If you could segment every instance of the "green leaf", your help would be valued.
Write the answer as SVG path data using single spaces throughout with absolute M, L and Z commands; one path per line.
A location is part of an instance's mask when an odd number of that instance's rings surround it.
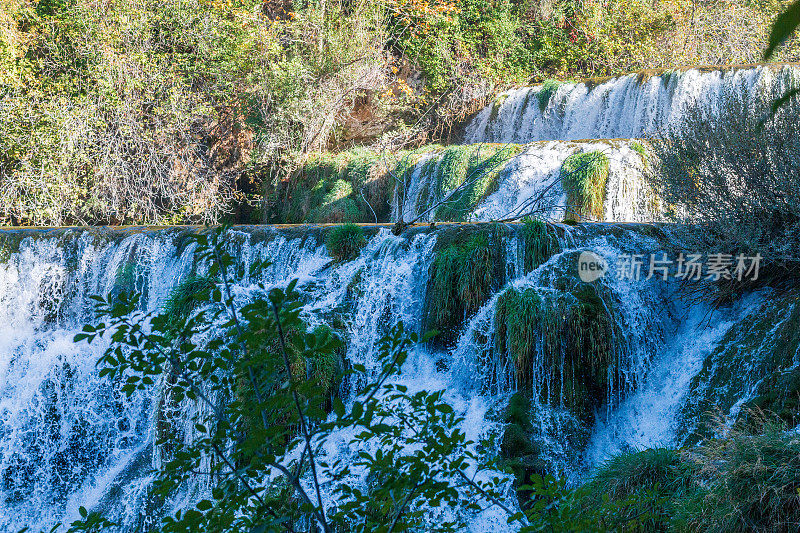
M 764 53 L 764 59 L 769 59 L 779 45 L 783 43 L 800 24 L 800 0 L 796 0 L 789 8 L 777 17 L 772 26 L 772 29 L 769 37 L 768 46 Z
M 338 418 L 344 417 L 345 413 L 345 408 L 341 400 L 337 397 L 332 400 L 332 408 Z

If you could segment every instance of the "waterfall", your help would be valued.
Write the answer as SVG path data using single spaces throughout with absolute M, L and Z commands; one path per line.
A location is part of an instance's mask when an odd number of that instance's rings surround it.
M 773 84 L 785 85 L 789 77 L 797 74 L 797 67 L 765 65 L 745 68 L 704 70 L 692 68 L 680 71 L 667 71 L 661 74 L 634 73 L 595 83 L 591 81 L 520 88 L 501 94 L 492 105 L 486 107 L 467 125 L 464 142 L 515 142 L 519 143 L 548 140 L 639 138 L 646 137 L 679 124 L 687 106 L 701 102 L 713 111 L 726 95 L 737 93 L 749 98 L 757 98 L 763 87 Z
M 432 298 L 429 276 L 438 257 L 473 233 L 487 232 L 497 252 L 493 269 L 498 280 L 483 303 L 460 322 L 451 342 L 415 346 L 401 374 L 393 378 L 411 390 L 446 390 L 446 400 L 465 418 L 461 428 L 470 440 L 498 443 L 482 453 L 503 456 L 503 438 L 508 426 L 504 413 L 516 392 L 525 390 L 531 399 L 528 436 L 539 450 L 524 463 L 578 482 L 612 453 L 647 446 L 680 444 L 701 424 L 700 410 L 713 403 L 724 405 L 733 416 L 743 403 L 760 394 L 758 386 L 770 378 L 771 346 L 779 344 L 799 308 L 790 297 L 786 303 L 771 304 L 771 295 L 759 292 L 707 322 L 707 308 L 678 304 L 674 283 L 657 279 L 628 280 L 612 274 L 591 284 L 577 280 L 576 256 L 587 249 L 616 264 L 624 254 L 646 254 L 665 249 L 664 234 L 647 225 L 585 225 L 556 227 L 548 254 L 532 262 L 526 224 L 419 227 L 398 238 L 382 226 L 367 227 L 368 241 L 354 260 L 337 263 L 327 253 L 324 228 L 236 227 L 225 237 L 238 266 L 248 267 L 258 260 L 270 259 L 270 265 L 234 284 L 234 297 L 244 304 L 259 281 L 271 288 L 297 278 L 306 303 L 301 312 L 309 326 L 333 324 L 345 342 L 347 361 L 377 372 L 377 341 L 398 321 L 419 334 L 427 328 L 426 313 Z M 0 234 L 0 295 L 3 330 L 0 344 L 0 530 L 47 529 L 55 522 L 76 520 L 78 506 L 100 510 L 129 530 L 154 524 L 162 514 L 190 504 L 205 494 L 202 482 L 195 483 L 162 508 L 151 501 L 149 491 L 162 454 L 154 442 L 165 414 L 164 386 L 126 398 L 119 382 L 98 377 L 96 364 L 105 344 L 73 344 L 73 337 L 92 316 L 89 295 L 134 290 L 142 294 L 141 310 L 157 310 L 180 282 L 201 271 L 188 227 L 175 229 L 10 231 Z M 352 435 L 343 429 L 325 441 L 322 456 L 329 461 L 353 462 Z M 771 338 L 752 351 L 761 355 L 750 362 L 737 362 L 736 335 L 752 340 L 751 329 L 772 327 Z M 496 508 L 464 517 L 474 532 L 509 528 Z M 576 356 L 599 357 L 595 371 L 573 364 Z M 352 400 L 360 384 L 351 381 L 339 391 L 345 403 Z M 332 480 L 322 480 L 325 505 L 335 504 Z M 366 473 L 353 468 L 349 482 L 367 489 Z M 746 375 L 725 378 L 732 363 L 747 369 Z M 785 368 L 796 368 L 800 355 L 786 352 Z M 513 303 L 515 312 L 533 313 L 523 324 L 507 311 Z M 454 518 L 431 509 L 431 521 Z M 510 483 L 506 497 L 515 502 Z M 720 388 L 720 378 L 731 384 Z
M 97 377 L 96 363 L 104 344 L 74 344 L 71 339 L 92 316 L 89 295 L 134 290 L 143 293 L 142 310 L 158 310 L 175 286 L 199 269 L 194 256 L 195 246 L 187 237 L 191 229 L 133 231 L 73 230 L 6 232 L 3 236 L 0 276 L 3 322 L 0 398 L 0 529 L 49 528 L 54 522 L 74 520 L 79 506 L 101 510 L 130 529 L 158 519 L 148 492 L 160 455 L 154 444 L 164 405 L 161 388 L 127 397 L 120 392 L 121 383 Z M 234 287 L 235 297 L 244 303 L 258 280 L 268 286 L 283 286 L 296 277 L 308 302 L 302 310 L 309 325 L 336 322 L 346 341 L 348 361 L 377 370 L 376 349 L 379 337 L 400 320 L 412 331 L 423 332 L 430 267 L 438 252 L 438 239 L 459 229 L 443 228 L 396 237 L 386 229 L 370 229 L 370 239 L 354 261 L 334 263 L 327 254 L 322 233 L 312 227 L 305 231 L 241 227 L 230 230 L 227 239 L 237 263 L 245 267 L 262 258 L 272 261 L 253 278 L 247 276 Z M 523 271 L 525 248 L 516 225 L 500 235 L 503 256 L 498 258 L 505 282 L 474 315 L 467 317 L 453 346 L 419 346 L 413 350 L 399 380 L 411 390 L 447 390 L 446 399 L 466 418 L 462 428 L 470 440 L 499 439 L 503 429 L 502 410 L 517 386 L 512 364 L 492 366 L 474 356 L 494 350 L 497 305 L 507 291 L 532 288 L 543 293 L 558 294 L 559 279 L 573 270 L 574 251 L 589 248 L 609 256 L 658 246 L 657 241 L 633 228 L 609 233 L 601 228 L 572 228 L 560 238 L 560 251 L 528 274 Z M 634 286 L 609 281 L 606 285 L 619 337 L 609 372 L 625 377 L 610 381 L 598 416 L 604 418 L 635 388 L 646 372 L 669 318 L 660 315 L 660 287 L 651 281 Z M 554 468 L 581 472 L 580 449 L 555 450 L 572 429 L 551 421 L 575 419 L 553 395 L 538 403 L 543 439 L 555 443 L 544 459 Z M 350 460 L 349 434 L 336 434 L 326 442 L 324 452 L 332 459 Z M 495 530 L 503 522 L 494 509 L 468 519 L 474 531 Z M 203 494 L 201 485 L 175 498 L 172 508 L 187 504 Z M 536 372 L 545 378 L 549 371 L 540 364 Z M 354 390 L 342 390 L 343 400 L 353 396 Z M 581 419 L 580 432 L 587 433 L 590 427 Z
M 659 203 L 644 178 L 648 155 L 645 146 L 637 141 L 602 140 L 591 142 L 538 142 L 520 146 L 511 145 L 500 149 L 509 152 L 487 170 L 472 170 L 474 159 L 482 162 L 488 158 L 485 154 L 498 148 L 481 144 L 453 147 L 441 152 L 430 152 L 420 156 L 403 181 L 398 179 L 392 199 L 392 220 L 444 221 L 451 220 L 487 221 L 513 219 L 527 214 L 538 218 L 559 221 L 564 219 L 566 208 L 569 204 L 562 179 L 562 167 L 570 156 L 583 153 L 602 153 L 608 160 L 608 176 L 605 188 L 602 220 L 617 222 L 642 222 L 658 220 L 661 216 Z M 464 160 L 461 170 L 464 175 L 460 183 L 452 178 L 459 171 L 452 162 L 452 154 L 456 149 Z

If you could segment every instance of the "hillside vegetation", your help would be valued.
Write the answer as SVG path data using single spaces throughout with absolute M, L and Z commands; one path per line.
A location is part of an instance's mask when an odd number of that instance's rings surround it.
M 0 223 L 31 225 L 262 221 L 261 190 L 291 178 L 294 169 L 307 153 L 370 144 L 389 149 L 412 148 L 424 142 L 448 141 L 466 118 L 501 88 L 548 79 L 608 75 L 631 70 L 689 64 L 753 62 L 759 59 L 770 21 L 786 4 L 759 0 L 696 3 L 685 0 L 492 0 L 269 1 L 237 0 L 2 0 L 0 12 Z M 786 47 L 776 54 L 775 60 L 791 58 Z

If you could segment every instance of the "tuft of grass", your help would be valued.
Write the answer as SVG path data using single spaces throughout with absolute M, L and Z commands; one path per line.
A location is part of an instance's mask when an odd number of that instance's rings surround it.
M 558 241 L 556 237 L 548 224 L 540 220 L 527 217 L 522 219 L 523 225 L 521 229 L 523 238 L 524 252 L 523 266 L 526 273 L 532 271 L 545 262 L 558 250 Z
M 575 220 L 585 219 L 602 220 L 604 213 L 604 203 L 607 181 L 609 173 L 609 161 L 606 155 L 599 151 L 592 151 L 569 155 L 565 160 L 561 169 L 561 178 L 562 184 L 567 194 L 568 210 L 565 218 Z
M 551 98 L 563 83 L 556 80 L 549 79 L 544 81 L 541 88 L 536 95 L 540 111 L 544 112 Z
M 493 246 L 485 233 L 481 232 L 462 242 L 455 242 L 446 246 L 438 251 L 430 269 L 427 300 L 428 304 L 426 316 L 429 329 L 441 331 L 435 338 L 435 343 L 443 345 L 453 341 L 458 334 L 461 322 L 468 316 L 476 312 L 489 297 L 495 284 L 495 264 L 499 257 L 497 247 Z
M 506 358 L 513 363 L 517 389 L 527 395 L 538 393 L 540 402 L 556 406 L 564 406 L 577 418 L 586 422 L 593 420 L 594 410 L 609 400 L 608 391 L 622 386 L 623 375 L 616 371 L 619 336 L 615 328 L 612 306 L 606 304 L 593 285 L 581 284 L 564 291 L 541 291 L 532 287 L 522 290 L 512 288 L 504 292 L 498 299 L 495 309 L 494 351 L 502 358 Z
M 731 431 L 725 438 L 711 440 L 700 447 L 694 459 L 701 469 L 700 476 L 711 481 L 706 483 L 707 490 L 702 499 L 683 512 L 693 530 L 742 532 L 749 531 L 793 531 L 800 523 L 800 435 L 793 431 L 787 432 L 784 424 L 768 423 L 761 434 L 752 435 L 747 431 Z
M 607 494 L 613 498 L 624 498 L 643 490 L 653 490 L 656 486 L 674 492 L 689 486 L 692 469 L 682 460 L 678 451 L 674 449 L 661 447 L 635 452 L 623 453 L 613 457 L 604 463 L 591 479 L 592 486 L 601 494 Z
M 329 255 L 339 262 L 351 260 L 356 258 L 361 249 L 366 243 L 363 228 L 357 225 L 350 223 L 335 227 L 331 230 L 326 240 L 326 245 Z
M 647 150 L 644 145 L 636 141 L 630 143 L 631 149 L 635 151 L 641 158 L 645 165 L 648 161 L 648 155 Z

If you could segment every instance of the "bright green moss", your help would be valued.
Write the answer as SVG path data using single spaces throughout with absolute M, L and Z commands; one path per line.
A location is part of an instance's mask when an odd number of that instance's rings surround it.
M 561 179 L 563 187 L 567 194 L 568 212 L 565 218 L 575 220 L 585 219 L 594 220 L 602 220 L 604 216 L 604 203 L 607 181 L 609 173 L 609 161 L 606 155 L 599 151 L 590 151 L 571 155 L 565 159 L 561 169 Z
M 347 222 L 359 222 L 363 217 L 362 211 L 359 207 L 352 184 L 344 179 L 337 179 L 327 193 L 322 199 L 319 205 L 310 212 L 309 221 L 330 223 Z
M 514 144 L 498 145 L 456 146 L 447 160 L 443 157 L 437 169 L 438 198 L 444 198 L 449 192 L 461 187 L 458 191 L 452 194 L 444 204 L 436 210 L 436 219 L 444 221 L 458 221 L 467 219 L 472 210 L 487 196 L 497 190 L 499 177 L 506 164 L 521 152 L 522 146 Z
M 540 90 L 536 95 L 540 111 L 544 112 L 551 98 L 562 84 L 562 82 L 555 80 L 545 80 Z
M 361 249 L 366 244 L 363 228 L 354 224 L 346 224 L 336 227 L 331 230 L 326 240 L 326 244 L 329 254 L 337 261 L 345 261 L 355 259 Z
M 648 157 L 646 148 L 640 142 L 634 141 L 630 143 L 630 148 L 642 157 L 642 161 L 646 163 L 648 161 Z
M 553 231 L 549 225 L 541 220 L 526 217 L 522 219 L 523 224 L 521 230 L 523 241 L 524 251 L 523 266 L 526 273 L 532 271 L 545 262 L 558 250 L 558 241 Z

